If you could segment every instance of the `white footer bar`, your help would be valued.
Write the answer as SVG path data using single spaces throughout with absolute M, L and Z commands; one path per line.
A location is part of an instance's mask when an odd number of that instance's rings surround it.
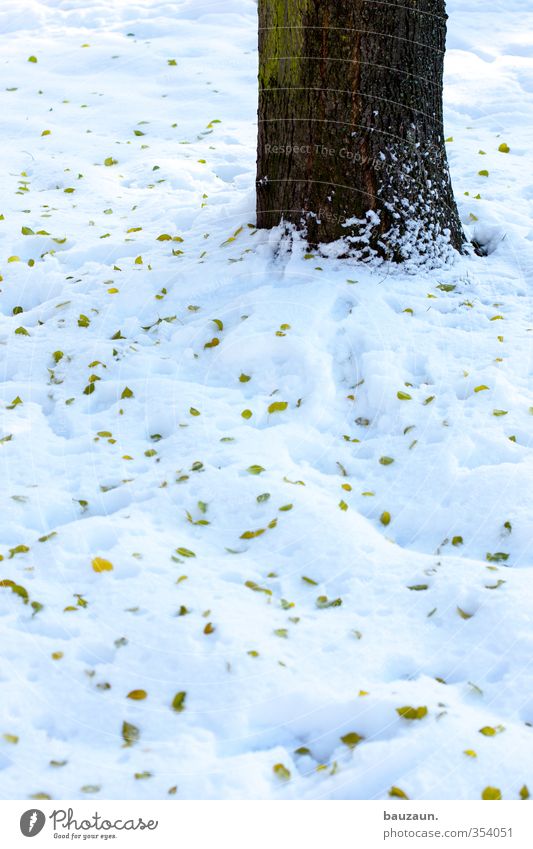
M 520 849 L 533 846 L 530 806 L 517 801 L 477 802 L 283 801 L 278 802 L 234 801 L 39 801 L 34 806 L 28 801 L 0 801 L 0 844 L 8 849 L 22 846 L 35 848 L 75 844 L 126 847 L 185 847 L 189 849 L 216 849 L 223 843 L 234 849 L 284 849 L 289 846 L 307 849 L 373 849 L 377 847 L 406 847 L 413 848 L 478 846 L 482 849 L 513 847 Z

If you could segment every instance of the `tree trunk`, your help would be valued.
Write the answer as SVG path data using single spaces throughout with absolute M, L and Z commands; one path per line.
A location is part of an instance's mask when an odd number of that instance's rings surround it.
M 305 233 L 310 246 L 345 238 L 344 252 L 365 258 L 378 255 L 398 262 L 414 256 L 432 260 L 453 248 L 461 249 L 465 241 L 451 186 L 443 135 L 442 90 L 446 27 L 445 0 L 266 0 L 259 0 L 259 121 L 257 191 L 257 227 L 270 228 L 287 221 Z

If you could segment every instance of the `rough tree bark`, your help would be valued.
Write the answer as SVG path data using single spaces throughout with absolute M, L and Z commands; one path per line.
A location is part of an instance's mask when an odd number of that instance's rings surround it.
M 260 228 L 272 228 L 284 220 L 304 231 L 311 246 L 347 238 L 351 253 L 402 261 L 414 255 L 431 260 L 451 248 L 461 249 L 465 241 L 451 186 L 443 133 L 442 92 L 446 26 L 445 0 L 281 0 L 259 0 L 259 117 L 257 189 L 257 223 Z

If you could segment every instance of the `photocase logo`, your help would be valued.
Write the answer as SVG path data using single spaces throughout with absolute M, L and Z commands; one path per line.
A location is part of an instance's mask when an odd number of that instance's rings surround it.
M 37 809 L 30 809 L 23 813 L 20 819 L 20 828 L 23 835 L 27 837 L 33 837 L 40 833 L 44 826 L 46 821 L 45 813 Z

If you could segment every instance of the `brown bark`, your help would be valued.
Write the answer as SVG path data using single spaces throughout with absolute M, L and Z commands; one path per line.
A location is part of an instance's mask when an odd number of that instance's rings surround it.
M 413 255 L 433 259 L 451 246 L 460 250 L 465 241 L 451 187 L 443 133 L 442 90 L 446 27 L 445 0 L 259 0 L 259 119 L 257 189 L 257 223 L 259 228 L 271 228 L 285 220 L 305 232 L 311 246 L 346 237 L 352 253 L 401 261 Z

